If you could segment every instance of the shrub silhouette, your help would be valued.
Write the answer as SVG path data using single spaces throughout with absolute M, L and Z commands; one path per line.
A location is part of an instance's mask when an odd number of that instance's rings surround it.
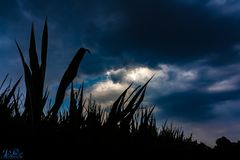
M 191 136 L 187 137 L 181 129 L 170 126 L 165 122 L 159 132 L 153 113 L 154 107 L 142 107 L 141 103 L 143 102 L 148 83 L 151 81 L 152 77 L 142 86 L 137 86 L 129 95 L 128 93 L 133 84 L 129 85 L 111 106 L 110 110 L 105 110 L 93 100 L 87 100 L 83 98 L 84 90 L 84 84 L 75 92 L 73 86 L 73 81 L 76 76 L 80 64 L 85 54 L 90 50 L 81 47 L 73 58 L 60 81 L 53 106 L 45 113 L 43 112 L 48 98 L 48 92 L 45 88 L 45 76 L 47 65 L 48 31 L 47 21 L 46 19 L 44 26 L 42 37 L 41 56 L 41 62 L 37 54 L 34 31 L 34 26 L 32 25 L 30 40 L 29 55 L 29 66 L 25 60 L 24 55 L 17 41 L 16 43 L 23 66 L 26 91 L 25 96 L 24 103 L 22 103 L 23 96 L 17 88 L 22 78 L 22 77 L 14 84 L 9 83 L 5 89 L 2 89 L 8 78 L 8 74 L 0 86 L 0 129 L 2 133 L 0 137 L 0 147 L 18 147 L 24 150 L 24 159 L 46 158 L 46 156 L 54 158 L 62 158 L 67 155 L 67 159 L 77 156 L 87 156 L 89 158 L 97 152 L 99 156 L 107 152 L 112 153 L 118 153 L 115 155 L 125 158 L 126 155 L 132 155 L 136 157 L 145 155 L 149 158 L 153 157 L 159 154 L 163 157 L 165 156 L 169 158 L 177 156 L 181 159 L 203 158 L 207 155 L 213 156 L 217 156 L 220 150 L 233 145 L 236 151 L 239 147 L 239 143 L 235 145 L 225 138 L 217 139 L 217 146 L 213 149 L 202 143 L 193 140 Z M 63 103 L 65 92 L 70 85 L 70 102 L 68 110 L 63 112 L 58 112 Z

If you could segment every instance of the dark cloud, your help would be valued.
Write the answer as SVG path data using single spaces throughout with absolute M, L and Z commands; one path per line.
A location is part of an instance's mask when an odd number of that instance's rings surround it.
M 216 104 L 216 103 L 223 102 L 229 100 L 235 100 L 240 98 L 240 91 L 225 92 L 217 93 L 208 93 L 200 92 L 195 90 L 191 90 L 189 91 L 181 92 L 159 97 L 156 101 L 159 106 L 161 106 L 161 111 L 163 112 L 160 114 L 165 116 L 161 118 L 176 118 L 181 119 L 187 121 L 196 121 L 200 122 L 211 119 L 216 118 L 216 114 L 213 110 Z
M 144 63 L 153 66 L 160 62 L 175 63 L 181 64 L 191 62 L 198 59 L 208 59 L 211 65 L 231 63 L 239 61 L 239 55 L 233 47 L 240 42 L 240 21 L 234 16 L 229 15 L 225 16 L 219 16 L 214 8 L 207 7 L 208 2 L 207 0 L 199 2 L 195 1 L 161 1 L 153 0 L 147 3 L 143 0 L 137 1 L 111 1 L 105 0 L 101 1 L 78 1 L 74 0 L 68 1 L 37 1 L 29 2 L 25 0 L 21 1 L 17 0 L 12 5 L 8 2 L 2 2 L 9 10 L 8 12 L 4 10 L 2 12 L 9 15 L 4 18 L 8 23 L 13 22 L 10 20 L 16 20 L 15 15 L 18 15 L 26 24 L 20 26 L 31 26 L 26 22 L 36 21 L 40 29 L 41 22 L 48 15 L 50 27 L 50 44 L 57 40 L 61 39 L 63 46 L 55 46 L 55 50 L 60 50 L 56 53 L 62 52 L 63 48 L 69 48 L 68 52 L 69 58 L 73 55 L 78 46 L 86 46 L 92 48 L 97 55 L 88 61 L 95 64 L 87 67 L 82 66 L 83 68 L 82 72 L 86 73 L 101 72 L 114 65 L 118 66 L 124 63 Z M 60 57 L 57 55 L 49 55 L 50 59 L 55 56 Z
M 135 57 L 135 60 L 144 61 L 148 58 L 154 61 L 165 61 L 179 63 L 203 58 L 210 59 L 216 64 L 229 63 L 236 60 L 238 56 L 233 50 L 234 45 L 239 42 L 240 33 L 239 28 L 240 23 L 237 19 L 227 16 L 220 16 L 214 13 L 214 10 L 211 10 L 203 5 L 186 5 L 183 3 L 177 5 L 172 1 L 155 1 L 147 4 L 142 1 L 134 2 L 117 2 L 112 6 L 109 7 L 113 10 L 107 10 L 106 15 L 114 14 L 116 11 L 114 6 L 118 6 L 117 9 L 123 16 L 123 20 L 119 22 L 121 27 L 119 27 L 115 30 L 107 30 L 99 33 L 95 42 L 100 44 L 100 48 L 109 55 L 118 55 L 127 52 L 129 57 Z

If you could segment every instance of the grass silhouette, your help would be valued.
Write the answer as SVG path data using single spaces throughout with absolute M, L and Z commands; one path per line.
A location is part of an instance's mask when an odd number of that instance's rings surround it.
M 180 159 L 205 158 L 211 156 L 215 157 L 224 151 L 237 153 L 240 148 L 240 144 L 231 142 L 225 138 L 221 138 L 217 140 L 217 147 L 211 148 L 202 143 L 193 140 L 191 136 L 186 137 L 181 129 L 172 127 L 165 122 L 159 131 L 153 113 L 154 107 L 143 108 L 141 104 L 144 99 L 145 92 L 148 84 L 152 78 L 147 81 L 143 86 L 138 86 L 129 94 L 127 94 L 132 86 L 132 84 L 122 93 L 112 105 L 109 111 L 103 109 L 91 99 L 87 101 L 83 98 L 84 90 L 83 83 L 78 91 L 74 91 L 73 85 L 73 81 L 77 74 L 78 68 L 85 54 L 90 50 L 83 48 L 79 49 L 66 70 L 60 82 L 54 103 L 50 110 L 44 113 L 44 109 L 48 98 L 48 91 L 44 89 L 47 56 L 48 40 L 48 30 L 47 21 L 45 21 L 42 37 L 41 58 L 40 63 L 37 54 L 33 25 L 30 38 L 29 57 L 30 62 L 29 65 L 25 62 L 24 55 L 18 43 L 16 43 L 23 66 L 26 91 L 24 101 L 21 92 L 17 89 L 22 77 L 14 84 L 9 83 L 5 88 L 3 87 L 8 79 L 8 74 L 0 86 L 0 129 L 1 133 L 0 140 L 1 148 L 11 148 L 16 147 L 23 150 L 24 159 L 64 158 L 68 159 L 85 157 L 92 158 L 98 155 L 98 157 L 114 153 L 117 158 L 121 157 L 126 159 L 126 155 L 137 157 L 147 156 L 149 158 L 156 156 L 166 157 L 170 158 L 176 156 Z M 69 111 L 59 112 L 59 110 L 62 105 L 66 91 L 69 86 L 71 87 Z

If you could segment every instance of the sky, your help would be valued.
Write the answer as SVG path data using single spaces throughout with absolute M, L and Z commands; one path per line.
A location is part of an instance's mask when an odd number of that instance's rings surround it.
M 148 86 L 144 105 L 157 105 L 154 113 L 159 125 L 166 120 L 176 126 L 182 127 L 186 134 L 192 133 L 194 138 L 211 146 L 215 145 L 215 140 L 223 135 L 234 141 L 240 140 L 240 1 L 236 0 L 150 0 L 146 1 L 142 0 L 133 1 L 125 0 L 70 0 L 66 1 L 60 0 L 0 0 L 0 80 L 8 73 L 14 81 L 23 74 L 20 60 L 14 40 L 18 41 L 22 48 L 26 57 L 28 49 L 31 24 L 34 23 L 38 49 L 40 49 L 40 43 L 45 17 L 48 16 L 49 34 L 49 42 L 46 84 L 49 88 L 50 95 L 54 95 L 59 81 L 65 70 L 78 48 L 83 47 L 91 49 L 93 56 L 86 55 L 80 66 L 77 78 L 74 80 L 77 87 L 84 79 L 85 85 L 85 91 L 88 96 L 90 92 L 95 100 L 103 106 L 109 106 L 132 81 L 136 85 L 145 83 L 154 73 L 155 76 Z

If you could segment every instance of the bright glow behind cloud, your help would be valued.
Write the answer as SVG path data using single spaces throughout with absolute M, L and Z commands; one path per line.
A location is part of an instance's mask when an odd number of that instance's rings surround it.
M 138 66 L 130 67 L 115 69 L 108 70 L 105 74 L 107 79 L 98 82 L 91 87 L 88 92 L 92 94 L 93 98 L 98 102 L 104 105 L 110 105 L 132 82 L 136 85 L 142 85 L 145 83 L 154 75 L 154 77 L 149 84 L 148 90 L 152 95 L 146 95 L 145 102 L 154 95 L 164 95 L 172 93 L 177 91 L 181 91 L 186 90 L 192 87 L 191 82 L 197 79 L 197 71 L 193 70 L 187 70 L 171 65 L 163 64 L 159 64 L 156 68 L 152 68 L 144 66 Z

